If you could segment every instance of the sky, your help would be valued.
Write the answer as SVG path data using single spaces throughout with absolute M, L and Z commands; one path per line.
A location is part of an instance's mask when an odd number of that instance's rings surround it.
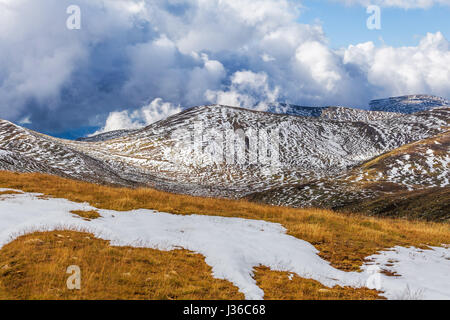
M 316 0 L 307 0 L 302 2 L 305 7 L 297 20 L 301 23 L 313 24 L 318 20 L 321 24 L 330 42 L 330 47 L 336 49 L 350 45 L 370 41 L 372 41 L 379 46 L 384 45 L 397 47 L 402 46 L 415 46 L 422 37 L 430 32 L 432 33 L 441 32 L 447 37 L 450 32 L 450 24 L 449 19 L 450 7 L 439 5 L 420 7 L 405 8 L 400 6 L 394 6 L 382 7 L 381 16 L 382 25 L 380 30 L 370 30 L 360 26 L 365 26 L 366 21 L 369 16 L 366 12 L 366 6 L 360 5 L 342 5 L 342 1 Z M 415 1 L 407 1 L 411 4 Z
M 450 12 L 450 0 L 142 0 L 0 0 L 0 117 L 41 132 L 69 139 L 112 130 L 142 127 L 192 106 L 217 103 L 261 110 L 265 110 L 270 103 L 279 102 L 316 106 L 337 105 L 366 108 L 371 99 L 410 94 L 430 94 L 450 98 L 450 23 L 447 18 Z M 366 22 L 374 15 L 366 11 L 369 5 L 379 6 L 380 29 L 369 29 Z M 68 9 L 79 8 L 79 13 Z

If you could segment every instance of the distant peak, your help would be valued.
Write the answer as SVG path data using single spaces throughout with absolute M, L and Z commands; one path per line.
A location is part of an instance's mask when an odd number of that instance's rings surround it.
M 429 110 L 434 108 L 446 106 L 450 105 L 450 103 L 446 98 L 431 95 L 421 94 L 416 94 L 414 95 L 409 95 L 372 100 L 369 105 L 371 111 L 382 111 L 404 113 L 409 114 L 417 112 Z

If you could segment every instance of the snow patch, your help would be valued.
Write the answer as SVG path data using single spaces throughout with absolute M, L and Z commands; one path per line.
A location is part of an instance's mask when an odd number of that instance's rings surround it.
M 98 238 L 111 241 L 111 245 L 153 248 L 166 251 L 182 248 L 204 255 L 206 264 L 211 266 L 215 278 L 228 280 L 238 287 L 247 299 L 263 299 L 264 293 L 253 278 L 253 268 L 262 265 L 277 271 L 284 271 L 305 278 L 316 280 L 329 287 L 336 285 L 358 287 L 365 286 L 371 273 L 367 271 L 368 263 L 362 267 L 362 273 L 346 272 L 333 268 L 328 262 L 317 255 L 318 250 L 309 243 L 286 234 L 286 229 L 279 224 L 255 220 L 195 215 L 184 216 L 142 209 L 123 212 L 95 208 L 86 203 L 75 203 L 65 199 L 39 198 L 40 194 L 30 193 L 0 195 L 0 248 L 22 235 L 36 231 L 49 231 L 67 229 L 84 231 L 92 233 Z M 440 248 L 418 252 L 415 248 L 411 249 L 396 247 L 394 251 L 383 252 L 370 257 L 372 263 L 385 267 L 391 258 L 397 261 L 391 268 L 402 276 L 393 278 L 383 277 L 382 287 L 387 298 L 396 298 L 398 293 L 407 286 L 413 290 L 422 290 L 419 298 L 430 299 L 450 299 L 450 287 L 442 284 L 448 283 L 450 264 L 448 249 Z M 97 210 L 102 217 L 90 221 L 86 221 L 69 212 L 73 210 Z
M 363 266 L 362 269 L 367 270 L 370 265 L 377 265 L 383 270 L 398 275 L 398 277 L 394 277 L 381 274 L 381 290 L 385 292 L 383 295 L 390 299 L 444 299 L 450 299 L 450 251 L 448 247 L 431 247 L 428 251 L 413 247 L 408 248 L 397 246 L 390 250 L 381 252 L 366 258 L 372 262 Z

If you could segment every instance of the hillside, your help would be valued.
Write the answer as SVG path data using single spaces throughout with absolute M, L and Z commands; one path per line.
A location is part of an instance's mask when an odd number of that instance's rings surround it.
M 113 130 L 115 131 L 111 131 L 95 135 L 94 136 L 84 137 L 76 139 L 76 141 L 92 142 L 105 141 L 119 138 L 127 135 L 132 133 L 135 130 Z
M 120 177 L 106 164 L 103 161 L 95 159 L 70 147 L 64 140 L 57 139 L 26 129 L 4 120 L 0 120 L 0 169 L 5 170 L 21 172 L 37 172 L 53 174 L 69 178 L 73 178 L 98 183 L 117 184 L 129 186 L 136 185 L 133 181 L 126 180 Z
M 412 113 L 429 110 L 433 108 L 440 107 L 445 107 L 450 105 L 450 102 L 446 99 L 440 97 L 428 95 L 409 95 L 407 96 L 393 97 L 385 99 L 372 100 L 369 104 L 370 110 L 375 111 L 393 112 L 410 114 Z
M 446 297 L 448 293 L 443 280 L 448 266 L 448 249 L 439 246 L 450 241 L 448 224 L 407 221 L 400 219 L 383 219 L 341 214 L 326 210 L 289 208 L 260 205 L 243 201 L 203 198 L 172 194 L 149 189 L 115 188 L 39 174 L 0 173 L 0 226 L 0 297 L 8 299 L 38 298 L 59 299 L 220 299 L 259 297 L 262 293 L 266 299 L 358 299 Z M 60 265 L 80 264 L 83 271 L 83 288 L 72 292 L 65 287 L 66 274 Z M 383 273 L 381 291 L 369 290 L 365 280 L 374 264 L 378 264 Z M 87 219 L 87 211 L 97 211 L 98 216 Z M 418 273 L 423 274 L 422 282 L 412 276 Z M 223 242 L 227 245 L 220 250 L 215 247 Z M 250 265 L 255 267 L 250 273 L 245 272 Z M 405 277 L 392 277 L 395 273 Z
M 400 147 L 364 163 L 344 174 L 333 178 L 325 178 L 305 184 L 287 186 L 253 194 L 247 199 L 273 204 L 286 204 L 296 207 L 317 207 L 356 212 L 363 212 L 371 215 L 421 218 L 431 220 L 446 220 L 450 219 L 448 204 L 450 200 L 449 176 L 450 150 L 450 131 Z
M 396 118 L 402 116 L 402 114 L 393 112 L 371 111 L 362 110 L 343 107 L 329 107 L 322 110 L 320 117 L 325 119 L 338 121 L 361 122 L 370 122 L 379 120 L 383 120 Z
M 46 136 L 18 126 L 6 121 L 0 121 L 0 169 L 21 172 L 41 172 L 98 183 L 127 186 L 146 186 L 172 192 L 203 196 L 217 196 L 231 198 L 247 197 L 281 205 L 322 206 L 313 194 L 307 199 L 289 194 L 293 186 L 323 184 L 325 189 L 336 190 L 327 192 L 334 199 L 354 200 L 366 194 L 372 199 L 378 194 L 376 190 L 364 189 L 354 193 L 347 190 L 364 178 L 359 178 L 358 168 L 368 161 L 405 145 L 442 134 L 448 130 L 450 110 L 446 108 L 438 108 L 413 114 L 397 114 L 340 108 L 329 108 L 319 117 L 306 117 L 275 114 L 215 105 L 192 108 L 141 129 L 115 132 L 97 137 L 92 137 L 87 141 L 69 141 Z M 427 167 L 431 156 L 425 150 L 418 169 L 415 189 L 436 185 L 446 176 L 446 171 L 419 170 Z M 412 182 L 399 176 L 390 171 L 385 183 L 396 183 L 400 189 L 409 189 Z M 278 188 L 284 191 L 273 196 L 253 196 L 259 193 L 267 194 Z M 437 157 L 445 168 L 445 147 Z M 335 189 L 336 183 L 350 187 Z M 343 201 L 339 200 L 332 208 L 336 207 Z M 354 175 L 352 179 L 345 178 Z
M 278 114 L 308 117 L 322 118 L 324 119 L 342 121 L 364 121 L 362 122 L 398 117 L 401 113 L 386 111 L 369 111 L 361 109 L 351 108 L 340 106 L 316 107 L 301 106 L 286 104 L 275 104 L 268 107 L 268 112 Z M 406 112 L 410 114 L 414 112 Z

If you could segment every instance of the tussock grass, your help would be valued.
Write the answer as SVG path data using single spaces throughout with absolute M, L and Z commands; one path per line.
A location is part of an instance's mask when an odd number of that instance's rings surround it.
M 375 218 L 316 209 L 298 209 L 263 205 L 244 201 L 204 198 L 173 194 L 150 189 L 136 189 L 118 188 L 71 180 L 49 175 L 37 174 L 21 174 L 9 172 L 0 172 L 0 187 L 18 189 L 27 192 L 39 192 L 49 196 L 65 198 L 77 202 L 87 202 L 98 208 L 123 211 L 141 208 L 152 209 L 177 214 L 196 214 L 265 220 L 282 224 L 287 230 L 288 234 L 312 243 L 320 252 L 320 256 L 331 262 L 333 266 L 346 271 L 357 271 L 362 264 L 364 257 L 397 245 L 423 247 L 429 245 L 439 246 L 444 243 L 450 243 L 450 224 L 387 218 Z M 106 286 L 100 276 L 110 265 L 101 261 L 111 261 L 109 257 L 102 255 L 101 250 L 120 250 L 124 248 L 111 248 L 104 243 L 106 247 L 100 250 L 98 245 L 102 240 L 92 240 L 88 243 L 83 244 L 75 256 L 83 254 L 83 260 L 87 261 L 85 267 L 94 264 L 103 265 L 103 269 L 99 269 L 89 277 L 84 279 L 92 286 L 90 294 L 74 296 L 77 298 L 151 298 L 166 298 L 207 299 L 238 298 L 232 289 L 224 289 L 227 293 L 209 291 L 205 293 L 194 292 L 190 295 L 179 293 L 172 287 L 161 282 L 155 285 L 154 290 L 162 286 L 160 290 L 167 289 L 167 295 L 148 291 L 141 296 L 138 291 L 140 279 L 123 287 L 117 284 L 117 292 Z M 286 273 L 277 273 L 264 268 L 256 269 L 255 276 L 269 299 L 372 299 L 376 297 L 373 291 L 364 289 L 334 288 L 330 290 L 313 281 L 297 278 L 289 280 Z M 57 290 L 59 296 L 33 291 L 38 286 L 32 281 L 39 281 L 42 285 L 44 280 L 33 280 L 29 278 L 28 282 L 14 285 L 14 281 L 6 283 L 7 291 L 12 297 L 43 298 L 72 298 L 66 294 L 59 292 L 61 285 L 49 284 L 48 290 Z M 61 272 L 58 268 L 67 267 L 67 260 L 59 261 L 68 255 L 64 245 L 59 252 L 57 243 L 50 241 L 49 247 L 43 251 L 34 249 L 38 257 L 53 259 L 46 268 L 48 273 Z M 169 259 L 174 267 L 183 268 L 185 258 L 191 254 L 176 252 L 160 260 Z M 136 268 L 136 273 L 144 272 L 149 266 L 145 264 L 133 267 L 139 260 L 138 256 L 130 255 L 130 268 Z M 16 262 L 26 268 L 38 265 L 23 254 Z M 135 249 L 129 248 L 125 250 L 144 250 L 141 256 L 146 259 L 163 253 L 146 249 Z M 7 246 L 18 246 L 17 252 L 28 252 L 23 244 L 18 244 L 17 240 Z M 181 291 L 189 287 L 189 281 L 180 280 L 178 285 Z M 11 291 L 14 286 L 22 288 L 22 295 L 17 296 Z M 199 260 L 192 269 L 202 268 L 203 258 L 199 256 Z M 4 261 L 5 248 L 0 251 L 0 264 Z M 215 279 L 211 279 L 201 284 L 210 287 Z M 109 290 L 116 293 L 109 296 L 102 290 Z M 131 271 L 122 271 L 119 263 L 117 273 L 126 273 Z M 122 282 L 119 277 L 113 277 L 113 281 Z M 5 288 L 4 274 L 0 279 Z M 52 232 L 41 236 L 51 237 Z M 75 239 L 76 235 L 72 234 L 70 238 Z M 61 278 L 67 276 L 62 272 Z M 34 292 L 27 296 L 26 292 Z
M 22 194 L 19 192 L 11 190 L 6 190 L 8 191 L 0 191 L 0 195 L 4 195 L 15 194 Z
M 211 269 L 204 261 L 204 256 L 184 250 L 162 251 L 151 249 L 124 247 L 111 247 L 108 241 L 97 239 L 87 233 L 71 231 L 56 231 L 54 232 L 38 232 L 20 237 L 0 250 L 0 299 L 119 299 L 147 300 L 152 299 L 244 299 L 243 293 L 238 292 L 238 288 L 226 281 L 212 278 Z M 297 276 L 290 277 L 290 273 L 272 271 L 264 266 L 255 269 L 255 278 L 258 284 L 265 292 L 265 299 L 380 299 L 376 291 L 363 288 L 359 289 L 336 287 L 328 288 L 313 280 L 303 279 Z M 66 274 L 67 266 L 78 265 L 81 271 L 81 290 L 69 290 L 65 284 L 70 274 Z
M 377 300 L 385 298 L 379 296 L 377 291 L 364 288 L 358 288 L 344 287 L 336 286 L 332 288 L 325 287 L 319 282 L 314 280 L 301 278 L 296 275 L 285 272 L 273 271 L 266 267 L 258 267 L 255 271 L 255 278 L 259 287 L 264 290 L 265 294 L 264 298 L 267 300 Z
M 78 210 L 74 210 L 70 212 L 85 219 L 89 221 L 95 219 L 100 218 L 101 216 L 97 211 L 93 210 L 87 211 Z
M 44 232 L 23 236 L 0 249 L 0 299 L 135 299 L 243 299 L 243 294 L 239 293 L 237 288 L 227 281 L 213 278 L 210 267 L 204 262 L 204 257 L 185 250 L 162 251 L 150 249 L 123 247 L 111 247 L 108 241 L 93 238 L 90 234 L 70 231 Z M 70 265 L 79 265 L 81 272 L 81 290 L 68 290 L 66 283 L 69 276 L 66 271 Z

